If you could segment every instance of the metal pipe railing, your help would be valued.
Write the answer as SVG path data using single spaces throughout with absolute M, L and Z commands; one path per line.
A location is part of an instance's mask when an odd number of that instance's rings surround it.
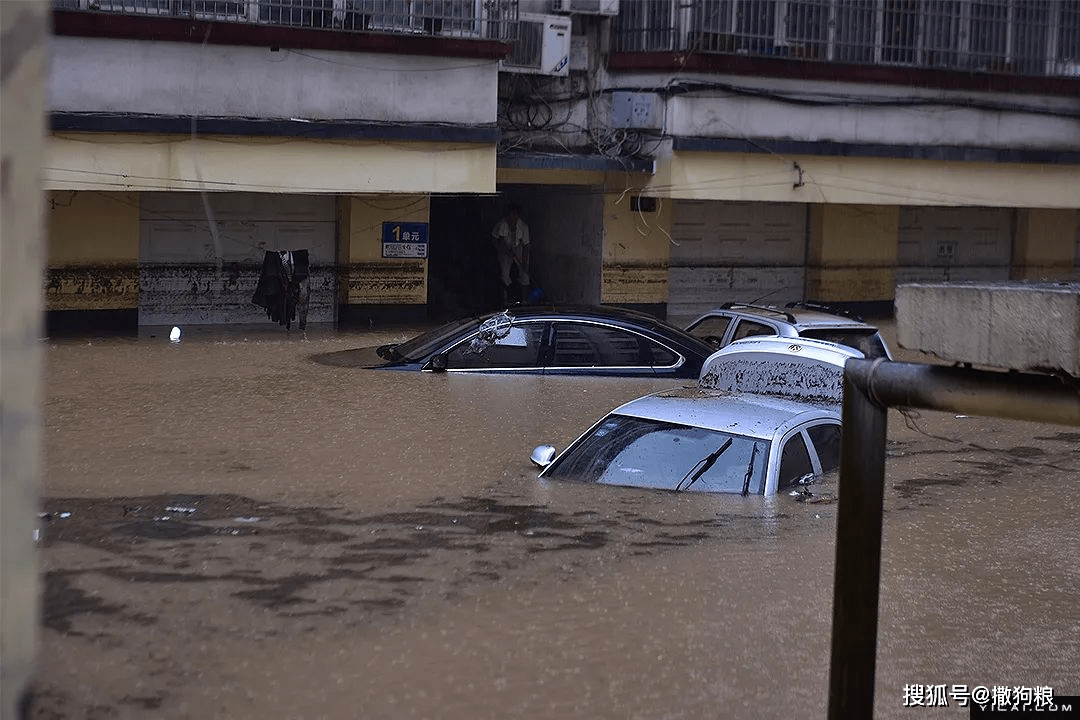
M 836 554 L 828 717 L 832 720 L 872 718 L 880 580 L 887 409 L 891 407 L 935 410 L 1080 427 L 1080 389 L 1071 378 L 1046 375 L 988 371 L 881 360 L 850 359 L 845 366 L 842 412 L 842 443 L 839 473 Z

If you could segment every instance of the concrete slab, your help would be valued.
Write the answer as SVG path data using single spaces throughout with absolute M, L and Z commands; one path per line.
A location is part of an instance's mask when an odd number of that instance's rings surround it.
M 1062 372 L 1080 378 L 1080 283 L 958 283 L 915 283 L 897 286 L 896 298 L 897 344 L 903 348 L 931 354 L 945 361 L 1028 372 Z

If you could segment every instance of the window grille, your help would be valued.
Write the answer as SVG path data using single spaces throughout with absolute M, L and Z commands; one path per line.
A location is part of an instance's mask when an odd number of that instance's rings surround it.
M 239 22 L 352 31 L 482 38 L 502 38 L 507 36 L 502 24 L 516 19 L 518 0 L 52 0 L 54 8 L 103 13 L 165 17 L 179 17 L 228 22 Z
M 667 51 L 790 57 L 826 62 L 950 69 L 963 71 L 1059 76 L 1080 76 L 1080 0 L 640 0 L 623 4 L 616 20 L 614 48 L 623 52 L 652 52 Z

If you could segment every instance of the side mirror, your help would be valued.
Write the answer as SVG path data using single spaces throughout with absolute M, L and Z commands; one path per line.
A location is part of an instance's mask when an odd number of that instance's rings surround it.
M 552 463 L 557 453 L 555 448 L 550 445 L 541 445 L 534 448 L 530 458 L 533 463 L 541 468 L 545 468 Z
M 447 356 L 443 353 L 433 355 L 422 369 L 434 372 L 445 372 L 447 367 Z

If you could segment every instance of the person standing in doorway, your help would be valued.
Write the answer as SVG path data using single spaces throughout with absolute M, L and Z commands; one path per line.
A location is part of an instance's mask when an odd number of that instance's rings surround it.
M 495 245 L 504 303 L 510 302 L 512 296 L 517 301 L 524 301 L 529 293 L 530 279 L 529 272 L 530 238 L 528 226 L 520 217 L 520 209 L 515 203 L 508 207 L 508 214 L 496 224 L 492 231 L 491 236 Z M 519 289 L 512 294 L 511 289 L 515 284 Z

